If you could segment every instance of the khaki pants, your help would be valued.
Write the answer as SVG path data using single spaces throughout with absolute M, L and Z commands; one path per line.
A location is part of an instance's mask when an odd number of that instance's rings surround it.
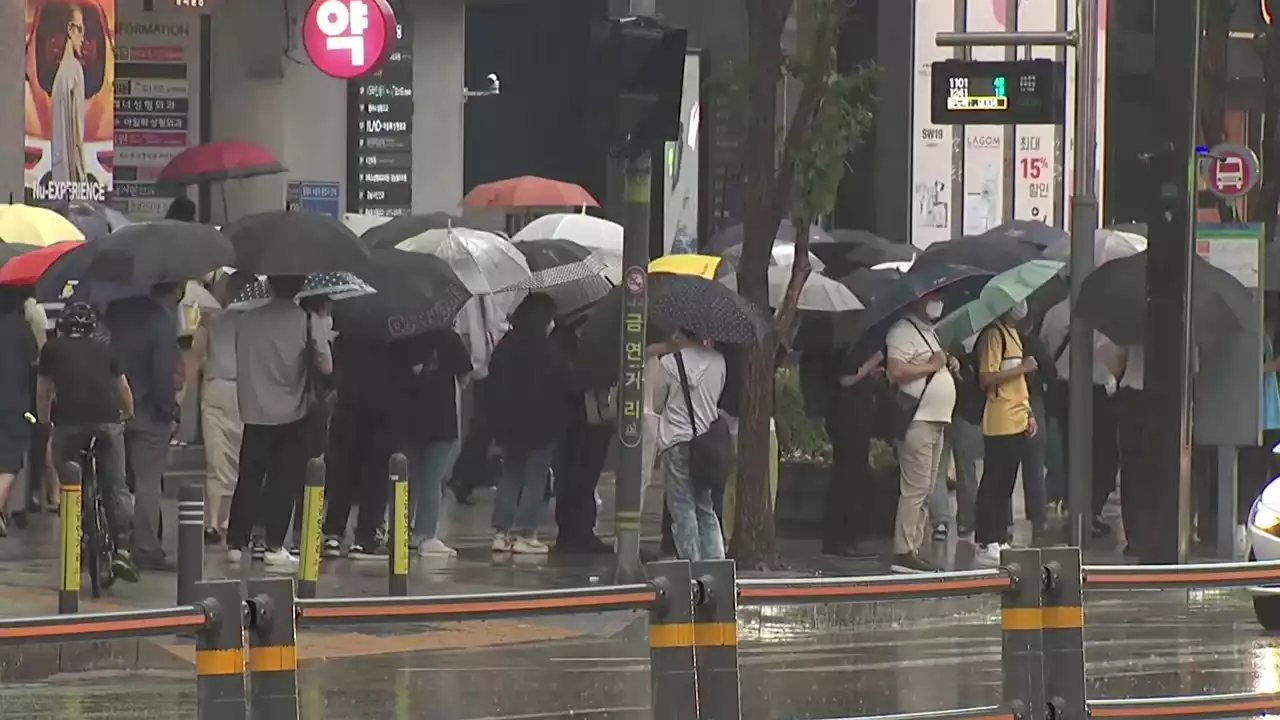
M 910 554 L 919 552 L 927 530 L 928 516 L 926 508 L 927 500 L 934 486 L 944 451 L 944 431 L 947 425 L 943 423 L 917 421 L 909 424 L 905 437 L 898 443 L 898 460 L 900 468 L 900 497 L 896 515 L 893 554 Z
M 236 385 L 233 381 L 210 379 L 205 381 L 202 391 L 202 426 L 207 468 L 206 493 L 211 498 L 229 498 L 234 495 L 239 473 L 239 458 L 243 427 L 239 417 Z M 211 527 L 225 528 L 230 507 L 229 503 L 220 503 L 220 517 L 207 519 Z

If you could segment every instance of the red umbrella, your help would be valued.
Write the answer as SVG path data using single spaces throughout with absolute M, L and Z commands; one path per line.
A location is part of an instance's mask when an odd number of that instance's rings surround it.
M 463 198 L 462 205 L 470 207 L 494 207 L 517 208 L 544 207 L 600 207 L 595 198 L 579 185 L 533 176 L 520 176 L 477 186 Z
M 174 185 L 186 186 L 205 182 L 213 182 L 281 173 L 287 171 L 270 151 L 252 142 L 235 140 L 227 140 L 207 143 L 187 149 L 169 161 L 159 174 L 156 182 Z
M 19 286 L 34 285 L 53 263 L 68 252 L 82 245 L 78 240 L 57 243 L 13 257 L 0 265 L 0 285 Z

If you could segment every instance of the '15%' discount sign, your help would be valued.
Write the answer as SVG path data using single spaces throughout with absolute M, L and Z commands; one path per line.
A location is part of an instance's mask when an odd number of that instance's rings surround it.
M 319 70 L 335 78 L 350 79 L 372 71 L 384 60 L 394 46 L 397 23 L 387 0 L 314 0 L 304 20 L 303 42 L 307 55 Z

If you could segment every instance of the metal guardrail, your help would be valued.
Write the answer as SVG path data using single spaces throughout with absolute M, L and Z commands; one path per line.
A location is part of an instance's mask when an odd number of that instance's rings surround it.
M 371 597 L 328 599 L 305 599 L 297 601 L 299 623 L 303 626 L 330 624 L 480 620 L 558 614 L 580 614 L 649 608 L 662 597 L 653 584 L 640 584 L 497 593 L 485 593 L 438 596 L 381 598 Z

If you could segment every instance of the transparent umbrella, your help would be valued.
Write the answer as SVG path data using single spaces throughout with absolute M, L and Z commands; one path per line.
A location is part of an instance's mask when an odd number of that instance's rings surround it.
M 445 261 L 471 294 L 477 295 L 492 294 L 505 291 L 527 282 L 532 274 L 525 258 L 509 241 L 495 234 L 467 228 L 449 228 L 428 231 L 404 241 L 396 246 L 400 250 L 433 255 Z

